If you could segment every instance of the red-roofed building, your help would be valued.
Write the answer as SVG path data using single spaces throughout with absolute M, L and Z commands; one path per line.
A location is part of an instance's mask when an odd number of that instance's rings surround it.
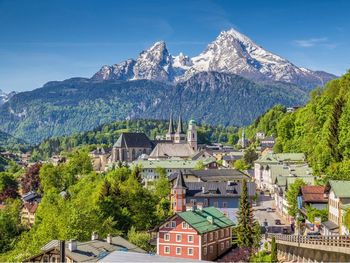
M 34 224 L 35 220 L 35 214 L 38 207 L 38 202 L 25 202 L 23 205 L 21 212 L 21 222 L 26 225 L 31 226 Z
M 327 194 L 325 194 L 325 186 L 308 185 L 306 186 L 301 187 L 301 191 L 303 203 L 303 206 L 309 205 L 317 209 L 321 210 L 327 207 L 328 201 Z

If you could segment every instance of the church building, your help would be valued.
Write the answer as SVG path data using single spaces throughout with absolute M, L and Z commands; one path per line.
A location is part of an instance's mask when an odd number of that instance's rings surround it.
M 197 151 L 198 147 L 197 140 L 197 136 L 196 123 L 194 120 L 190 120 L 188 125 L 187 136 L 186 135 L 183 128 L 183 122 L 180 114 L 179 118 L 176 131 L 175 131 L 173 118 L 171 114 L 170 118 L 168 131 L 166 135 L 166 140 L 158 143 L 151 153 L 149 159 L 157 160 L 160 159 L 166 159 L 176 157 L 184 159 L 188 159 L 192 157 Z

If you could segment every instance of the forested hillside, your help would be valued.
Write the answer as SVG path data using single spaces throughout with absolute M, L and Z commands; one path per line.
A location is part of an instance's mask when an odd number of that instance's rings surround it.
M 326 175 L 325 179 L 334 178 L 350 178 L 350 72 L 338 79 L 330 81 L 323 89 L 319 88 L 312 91 L 310 95 L 310 102 L 293 113 L 284 113 L 275 107 L 259 119 L 253 126 L 266 132 L 275 134 L 278 138 L 275 147 L 275 152 L 304 152 L 306 155 L 315 172 L 320 175 Z M 270 118 L 274 114 L 270 127 L 264 127 L 266 120 Z
M 144 132 L 152 141 L 158 135 L 164 136 L 166 134 L 168 127 L 168 121 L 154 120 L 132 120 L 128 121 L 120 121 L 102 125 L 91 131 L 78 133 L 71 136 L 58 137 L 45 140 L 34 148 L 32 156 L 34 160 L 45 159 L 62 151 L 68 151 L 76 147 L 86 145 L 94 146 L 98 145 L 107 147 L 111 147 L 116 141 L 122 132 Z M 205 124 L 198 124 L 197 128 L 198 134 L 198 143 L 209 143 L 213 142 L 228 143 L 232 145 L 238 141 L 237 128 L 232 126 L 224 127 L 220 125 L 217 126 L 213 126 Z M 187 129 L 187 122 L 184 123 L 184 128 Z
M 214 72 L 202 72 L 189 79 L 174 86 L 150 80 L 124 81 L 111 80 L 107 81 L 95 81 L 90 79 L 76 78 L 63 81 L 49 82 L 41 88 L 32 91 L 19 93 L 14 96 L 6 103 L 0 107 L 0 126 L 2 130 L 18 138 L 24 139 L 30 143 L 38 143 L 45 139 L 52 137 L 72 134 L 78 132 L 91 130 L 100 125 L 114 121 L 130 119 L 168 119 L 170 112 L 177 114 L 181 112 L 185 120 L 194 119 L 199 122 L 215 125 L 246 125 L 277 103 L 290 106 L 306 103 L 307 95 L 305 91 L 293 85 L 280 82 L 265 84 L 260 84 L 236 75 Z

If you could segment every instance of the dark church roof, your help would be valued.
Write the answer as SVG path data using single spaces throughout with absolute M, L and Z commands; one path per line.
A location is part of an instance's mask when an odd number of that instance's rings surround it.
M 148 137 L 143 133 L 122 133 L 115 144 L 114 143 L 113 147 L 120 148 L 152 148 L 152 144 Z
M 174 188 L 187 188 L 184 180 L 182 172 L 180 170 L 180 173 L 178 173 L 177 178 L 175 183 Z

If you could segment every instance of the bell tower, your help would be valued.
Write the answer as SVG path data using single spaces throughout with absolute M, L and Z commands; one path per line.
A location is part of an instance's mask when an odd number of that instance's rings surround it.
M 174 141 L 176 143 L 184 143 L 186 139 L 186 135 L 183 130 L 183 125 L 181 115 L 179 115 L 179 118 L 177 130 L 175 134 Z
M 197 143 L 197 139 L 196 122 L 194 120 L 190 120 L 189 122 L 187 134 L 187 141 L 191 148 L 195 151 L 197 151 L 198 146 Z
M 171 112 L 170 118 L 168 131 L 166 135 L 166 140 L 173 141 L 174 141 L 175 132 L 174 127 L 174 125 L 172 113 Z
M 182 172 L 180 171 L 177 176 L 176 182 L 171 191 L 171 200 L 172 208 L 174 213 L 187 211 L 186 210 L 186 190 L 187 188 L 184 181 Z

